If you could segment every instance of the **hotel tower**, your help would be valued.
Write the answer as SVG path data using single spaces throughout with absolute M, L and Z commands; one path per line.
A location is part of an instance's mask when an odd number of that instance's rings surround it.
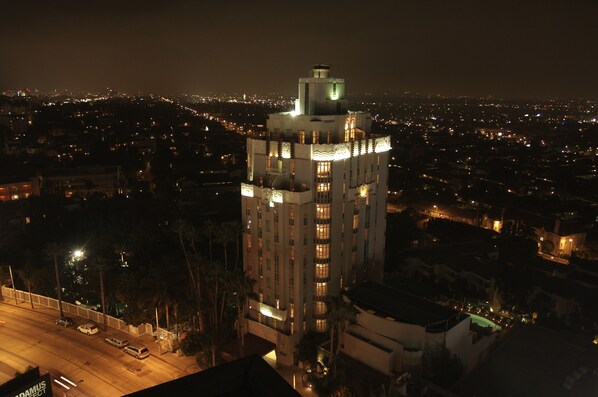
M 267 121 L 267 131 L 263 136 L 247 138 L 247 182 L 241 185 L 242 203 L 244 269 L 250 277 L 257 280 L 254 289 L 257 299 L 250 299 L 248 316 L 245 330 L 276 344 L 276 356 L 279 363 L 287 365 L 296 363 L 297 344 L 307 331 L 327 332 L 327 299 L 339 295 L 342 289 L 365 280 L 381 281 L 384 261 L 388 164 L 391 137 L 371 134 L 371 118 L 368 113 L 348 111 L 344 79 L 331 77 L 329 65 L 315 65 L 309 77 L 299 79 L 297 100 L 293 111 L 270 114 Z

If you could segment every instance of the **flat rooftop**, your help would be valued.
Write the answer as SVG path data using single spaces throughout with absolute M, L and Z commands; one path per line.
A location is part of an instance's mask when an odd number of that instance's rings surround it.
M 169 397 L 173 396 L 182 397 L 295 397 L 301 396 L 295 389 L 268 364 L 260 356 L 252 355 L 189 375 L 127 395 L 133 397 Z
M 416 324 L 433 330 L 440 329 L 444 330 L 449 329 L 468 316 L 460 312 L 428 301 L 424 299 L 406 292 L 382 284 L 371 282 L 365 282 L 350 289 L 346 294 L 353 303 L 365 310 L 373 311 L 378 315 L 382 317 L 390 317 L 397 321 L 412 324 Z

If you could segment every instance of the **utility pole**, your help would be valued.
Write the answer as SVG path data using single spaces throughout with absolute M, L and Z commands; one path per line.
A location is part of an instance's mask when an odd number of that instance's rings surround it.
M 16 306 L 17 305 L 18 305 L 17 297 L 16 292 L 16 290 L 14 282 L 13 274 L 12 270 L 12 266 L 10 264 L 9 266 L 9 270 L 13 292 Z
M 160 329 L 159 327 L 158 306 L 155 306 L 156 326 L 156 342 L 158 343 L 159 355 L 162 355 L 161 340 Z

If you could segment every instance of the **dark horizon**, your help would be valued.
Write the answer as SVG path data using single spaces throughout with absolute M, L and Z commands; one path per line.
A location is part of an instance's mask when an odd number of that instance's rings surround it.
M 542 1 L 486 3 L 467 1 L 450 3 L 434 0 L 423 2 L 382 2 L 376 6 L 355 2 L 305 2 L 295 8 L 281 7 L 280 3 L 269 0 L 254 4 L 239 2 L 220 4 L 178 0 L 167 2 L 131 0 L 123 4 L 113 0 L 83 3 L 72 0 L 57 0 L 40 3 L 30 0 L 2 2 L 0 9 L 5 17 L 0 30 L 0 51 L 3 55 L 0 71 L 0 89 L 21 89 L 99 91 L 109 87 L 117 91 L 173 94 L 244 93 L 249 95 L 279 92 L 283 95 L 295 95 L 296 76 L 306 76 L 313 63 L 332 64 L 332 75 L 347 79 L 347 92 L 399 95 L 408 91 L 428 95 L 511 98 L 598 98 L 598 52 L 598 26 L 593 18 L 598 12 L 598 3 L 589 1 Z

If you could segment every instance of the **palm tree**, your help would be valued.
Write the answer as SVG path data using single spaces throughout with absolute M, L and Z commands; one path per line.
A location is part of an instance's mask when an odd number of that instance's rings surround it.
M 238 240 L 238 236 L 237 227 L 235 222 L 226 222 L 220 225 L 222 226 L 216 231 L 215 240 L 223 246 L 224 259 L 224 263 L 225 269 L 228 269 L 228 245 L 236 239 Z
M 170 309 L 172 305 L 176 306 L 180 296 L 178 295 L 180 291 L 179 287 L 184 280 L 184 276 L 178 269 L 171 265 L 165 264 L 151 266 L 146 278 L 143 279 L 142 284 L 147 293 L 147 296 L 151 299 L 151 303 L 154 308 L 158 308 L 164 305 L 166 322 L 166 329 L 170 329 Z
M 34 309 L 34 306 L 32 301 L 32 297 L 31 286 L 36 283 L 37 277 L 37 273 L 35 269 L 30 264 L 26 264 L 23 268 L 17 270 L 18 275 L 25 284 L 27 286 L 29 297 L 31 308 Z
M 199 327 L 200 334 L 204 332 L 203 310 L 201 306 L 200 273 L 198 268 L 197 275 L 197 279 L 193 272 L 192 259 L 186 247 L 186 241 L 190 236 L 194 242 L 194 231 L 188 223 L 181 219 L 177 219 L 173 224 L 172 229 L 178 236 L 179 243 L 183 252 L 192 289 L 194 291 L 197 308 Z M 196 260 L 197 264 L 200 263 Z
M 239 343 L 239 353 L 242 358 L 244 355 L 244 337 L 245 333 L 243 329 L 245 309 L 247 305 L 248 298 L 254 295 L 253 287 L 256 282 L 257 281 L 249 278 L 246 273 L 233 273 L 230 279 L 232 294 L 235 296 L 237 309 L 237 336 Z
M 57 243 L 51 243 L 45 247 L 44 253 L 48 258 L 53 260 L 56 280 L 57 289 L 58 305 L 59 305 L 60 317 L 64 317 L 64 313 L 62 307 L 62 291 L 60 281 L 60 277 L 58 263 L 58 258 L 64 255 L 64 251 Z
M 98 272 L 100 285 L 100 293 L 102 309 L 103 319 L 103 326 L 104 332 L 107 328 L 106 307 L 105 302 L 105 298 L 104 277 L 105 273 L 109 268 L 109 264 L 107 260 L 101 257 L 98 257 L 93 260 L 92 264 L 92 268 Z
M 217 229 L 217 227 L 215 223 L 211 220 L 207 220 L 204 224 L 203 229 L 203 233 L 206 238 L 207 236 L 208 242 L 209 254 L 209 258 L 210 264 L 213 260 L 212 249 L 212 245 L 214 234 Z
M 328 325 L 330 329 L 330 349 L 329 366 L 334 364 L 333 371 L 333 376 L 336 372 L 336 363 L 339 351 L 339 342 L 340 336 L 343 331 L 347 321 L 354 321 L 358 312 L 352 304 L 344 301 L 341 296 L 332 298 L 328 302 Z M 337 336 L 336 347 L 334 341 L 334 335 L 336 329 Z

